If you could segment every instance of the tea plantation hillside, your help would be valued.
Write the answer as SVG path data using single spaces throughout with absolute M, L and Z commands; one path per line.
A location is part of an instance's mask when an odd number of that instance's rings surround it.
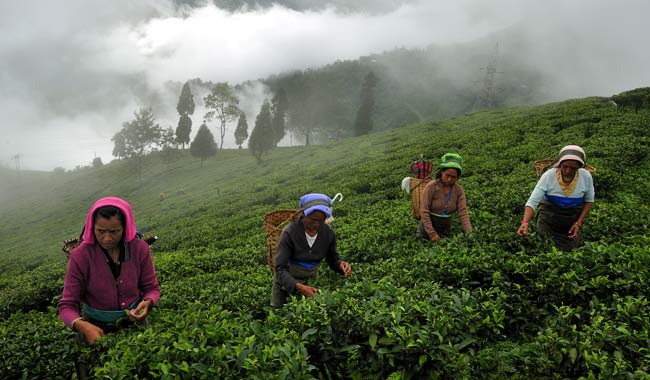
M 0 379 L 60 379 L 73 374 L 74 336 L 57 318 L 55 306 L 62 290 L 66 259 L 60 251 L 62 241 L 79 234 L 88 208 L 99 196 L 116 195 L 131 201 L 139 231 L 160 237 L 152 252 L 162 289 L 162 299 L 152 313 L 149 326 L 108 336 L 81 354 L 95 365 L 95 377 L 109 379 L 160 378 L 173 379 L 645 379 L 650 378 L 650 303 L 647 297 L 650 275 L 650 185 L 650 89 L 644 88 L 606 98 L 586 98 L 539 106 L 479 112 L 444 121 L 419 124 L 321 146 L 273 149 L 259 166 L 247 151 L 223 150 L 201 166 L 187 155 L 167 164 L 157 155 L 148 156 L 141 179 L 134 175 L 128 162 L 115 162 L 97 169 L 58 174 L 0 172 Z M 339 252 L 352 264 L 353 274 L 347 280 L 323 266 L 317 285 L 323 292 L 312 299 L 296 299 L 277 311 L 268 308 L 272 276 L 266 261 L 263 215 L 277 209 L 296 209 L 299 197 L 306 192 L 342 193 L 345 198 L 334 207 Z M 532 161 L 551 158 L 566 144 L 578 144 L 586 149 L 588 163 L 595 167 L 596 202 L 584 225 L 584 243 L 576 252 L 562 253 L 534 234 L 524 239 L 515 235 L 526 200 L 537 180 Z M 458 152 L 466 159 L 462 178 L 475 231 L 465 236 L 456 224 L 453 236 L 436 243 L 415 240 L 416 221 L 411 216 L 410 199 L 399 187 L 412 159 L 422 152 L 433 158 L 449 151 Z

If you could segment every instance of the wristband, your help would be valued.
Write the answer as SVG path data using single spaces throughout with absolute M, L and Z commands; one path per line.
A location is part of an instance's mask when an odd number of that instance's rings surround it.
M 522 219 L 521 225 L 523 226 L 524 225 L 528 225 L 529 223 L 530 222 L 524 221 Z
M 77 317 L 79 318 L 74 319 L 71 324 L 71 329 L 74 331 L 76 331 L 74 327 L 76 322 L 80 321 L 81 320 L 86 320 L 82 317 Z
M 582 224 L 582 223 L 579 222 L 575 222 L 574 225 L 576 225 L 581 228 Z

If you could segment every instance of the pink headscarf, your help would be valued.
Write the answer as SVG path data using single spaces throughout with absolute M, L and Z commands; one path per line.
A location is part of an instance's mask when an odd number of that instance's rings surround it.
M 131 207 L 129 203 L 121 198 L 113 197 L 105 197 L 96 201 L 90 209 L 87 215 L 84 231 L 82 239 L 83 243 L 93 244 L 95 242 L 93 214 L 99 208 L 106 206 L 113 206 L 119 208 L 125 216 L 125 227 L 124 238 L 125 242 L 129 242 L 136 237 L 136 228 Z

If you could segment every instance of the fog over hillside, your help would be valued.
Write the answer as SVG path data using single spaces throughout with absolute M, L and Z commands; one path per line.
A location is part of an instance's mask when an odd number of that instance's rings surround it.
M 0 111 L 4 117 L 0 127 L 0 165 L 13 169 L 18 153 L 21 169 L 46 170 L 88 165 L 96 155 L 109 163 L 113 146 L 110 139 L 139 107 L 152 106 L 160 126 L 175 128 L 179 119 L 175 109 L 181 83 L 193 78 L 214 82 L 227 81 L 234 84 L 292 70 L 316 68 L 338 60 L 348 60 L 397 48 L 422 48 L 432 45 L 449 47 L 481 40 L 490 50 L 497 41 L 502 58 L 531 65 L 549 78 L 544 90 L 550 100 L 596 95 L 608 96 L 621 91 L 650 85 L 649 57 L 645 19 L 650 12 L 650 2 L 639 0 L 614 2 L 602 0 L 552 1 L 513 0 L 479 1 L 397 0 L 374 1 L 332 0 L 323 2 L 287 0 L 272 6 L 265 2 L 240 1 L 242 8 L 218 9 L 219 1 L 129 1 L 69 0 L 64 4 L 42 0 L 0 3 Z M 266 90 L 253 83 L 244 90 L 249 94 L 242 103 L 251 127 Z M 195 93 L 194 135 L 203 118 L 202 95 Z M 478 80 L 485 62 L 476 62 L 464 72 L 475 72 Z M 234 147 L 230 131 L 225 146 Z

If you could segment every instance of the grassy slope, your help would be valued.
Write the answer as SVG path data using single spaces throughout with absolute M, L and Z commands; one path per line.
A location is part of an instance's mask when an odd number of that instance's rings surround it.
M 305 192 L 318 191 L 330 194 L 341 192 L 349 198 L 339 206 L 346 209 L 355 203 L 354 196 L 393 200 L 401 209 L 408 205 L 399 191 L 398 183 L 407 172 L 409 159 L 421 152 L 438 157 L 446 151 L 459 151 L 466 158 L 466 170 L 463 180 L 472 212 L 487 211 L 500 214 L 519 211 L 536 179 L 531 168 L 532 160 L 552 157 L 562 145 L 570 143 L 580 144 L 586 149 L 590 163 L 598 168 L 596 186 L 615 193 L 599 192 L 598 197 L 610 200 L 643 199 L 648 190 L 643 182 L 626 180 L 624 176 L 639 178 L 647 164 L 645 157 L 648 146 L 647 114 L 620 111 L 608 105 L 604 99 L 584 99 L 537 107 L 528 107 L 473 114 L 434 124 L 422 124 L 323 146 L 274 149 L 260 166 L 246 150 L 223 151 L 200 167 L 197 161 L 187 157 L 168 165 L 153 157 L 149 158 L 142 181 L 132 174 L 127 163 L 117 163 L 86 172 L 54 175 L 29 173 L 17 178 L 5 173 L 6 185 L 14 193 L 0 198 L 0 208 L 3 214 L 0 231 L 4 247 L 0 260 L 2 271 L 11 271 L 13 267 L 31 269 L 45 262 L 61 262 L 60 241 L 77 235 L 89 205 L 100 196 L 115 195 L 128 199 L 134 207 L 139 229 L 160 235 L 157 250 L 196 246 L 227 246 L 227 237 L 240 232 L 231 225 L 260 230 L 263 214 L 276 208 L 295 207 L 296 199 Z M 489 203 L 490 198 L 510 200 L 510 210 Z M 189 230 L 190 236 L 177 236 L 179 224 Z M 166 193 L 165 201 L 159 201 L 160 192 Z M 504 192 L 511 193 L 508 197 L 496 196 Z M 370 195 L 363 194 L 368 184 Z
M 647 110 L 631 111 L 617 109 L 601 98 L 588 98 L 541 106 L 482 112 L 434 123 L 425 123 L 322 146 L 274 149 L 259 166 L 247 151 L 223 151 L 200 167 L 198 161 L 185 157 L 171 164 L 162 164 L 157 157 L 150 157 L 141 182 L 129 172 L 128 163 L 115 163 L 92 171 L 28 179 L 28 190 L 13 182 L 3 185 L 16 193 L 1 198 L 0 238 L 4 245 L 0 259 L 0 295 L 5 301 L 5 316 L 17 309 L 44 309 L 60 293 L 65 262 L 60 250 L 61 241 L 79 233 L 88 206 L 100 196 L 113 195 L 127 198 L 134 208 L 137 225 L 145 234 L 156 234 L 161 239 L 152 247 L 164 291 L 159 312 L 185 309 L 183 305 L 198 301 L 220 304 L 243 315 L 253 314 L 267 303 L 271 277 L 265 263 L 263 214 L 279 208 L 295 208 L 299 196 L 308 192 L 343 193 L 345 198 L 335 209 L 340 252 L 353 263 L 356 275 L 348 282 L 351 287 L 377 277 L 394 275 L 389 266 L 376 263 L 402 259 L 404 254 L 471 251 L 474 244 L 508 254 L 549 248 L 535 243 L 535 239 L 518 239 L 514 234 L 524 204 L 537 179 L 531 164 L 536 159 L 553 157 L 562 145 L 579 144 L 585 148 L 589 163 L 597 168 L 595 178 L 597 197 L 595 208 L 586 223 L 586 240 L 606 244 L 635 241 L 649 224 L 650 207 L 639 200 L 650 199 L 646 178 L 649 172 L 650 114 Z M 401 178 L 407 174 L 409 160 L 420 152 L 437 157 L 448 151 L 459 151 L 466 161 L 462 180 L 476 233 L 471 237 L 457 236 L 437 245 L 412 241 L 416 224 L 410 215 L 410 199 L 398 189 Z M 165 193 L 164 201 L 158 200 L 161 192 Z

